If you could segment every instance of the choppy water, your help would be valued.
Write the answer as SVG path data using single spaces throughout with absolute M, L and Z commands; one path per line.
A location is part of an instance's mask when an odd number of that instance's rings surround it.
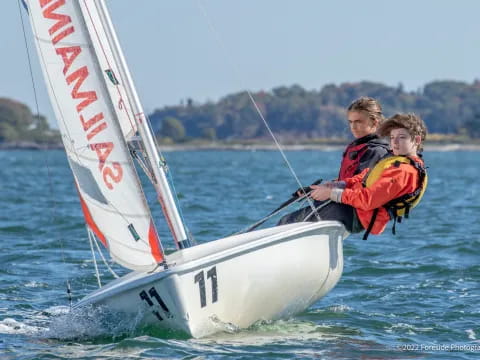
M 386 359 L 469 359 L 480 355 L 480 268 L 478 251 L 480 247 L 480 191 L 479 180 L 480 158 L 478 152 L 429 152 L 425 156 L 430 176 L 430 186 L 420 207 L 414 210 L 413 218 L 398 226 L 395 238 L 388 230 L 383 236 L 371 236 L 366 243 L 358 234 L 345 241 L 345 265 L 343 277 L 330 294 L 303 313 L 291 319 L 258 324 L 247 330 L 232 329 L 205 339 L 194 340 L 152 329 L 137 329 L 119 319 L 104 323 L 95 323 L 95 313 L 76 316 L 68 313 L 65 283 L 70 280 L 75 301 L 97 287 L 83 220 L 70 173 L 63 152 L 0 151 L 0 237 L 2 248 L 0 255 L 0 359 L 215 359 L 220 358 L 245 359 L 261 358 Z M 176 187 L 187 224 L 199 242 L 222 237 L 253 223 L 284 201 L 296 186 L 277 152 L 226 152 L 175 152 L 166 154 L 174 174 Z M 340 152 L 301 151 L 287 153 L 302 182 L 309 183 L 318 178 L 335 178 Z M 160 219 L 160 209 L 156 207 L 153 214 Z M 109 280 L 109 273 L 102 267 L 104 278 Z M 173 249 L 173 244 L 168 240 L 165 247 Z M 168 237 L 162 228 L 161 238 Z

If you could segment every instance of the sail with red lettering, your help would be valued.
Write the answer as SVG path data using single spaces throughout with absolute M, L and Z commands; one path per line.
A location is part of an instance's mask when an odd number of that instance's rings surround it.
M 67 155 L 75 180 L 87 226 L 108 249 L 112 258 L 125 267 L 137 270 L 150 269 L 164 260 L 164 255 L 129 149 L 128 140 L 137 133 L 135 115 L 125 89 L 117 75 L 119 71 L 98 14 L 96 0 L 27 0 L 28 10 L 40 61 Z

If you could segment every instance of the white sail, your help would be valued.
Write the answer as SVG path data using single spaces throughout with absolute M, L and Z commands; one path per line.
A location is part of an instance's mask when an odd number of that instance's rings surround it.
M 116 80 L 117 66 L 113 61 L 106 63 L 112 53 L 101 25 L 91 21 L 99 17 L 94 7 L 87 6 L 90 1 L 42 0 L 29 0 L 27 4 L 34 36 L 41 64 L 68 158 L 76 183 L 87 224 L 108 249 L 113 259 L 131 269 L 149 269 L 164 260 L 162 248 L 126 142 L 137 130 L 123 86 Z M 97 56 L 91 39 L 102 45 L 103 56 Z

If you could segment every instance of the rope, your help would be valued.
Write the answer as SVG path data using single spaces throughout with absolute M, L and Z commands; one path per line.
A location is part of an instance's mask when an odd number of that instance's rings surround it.
M 306 216 L 303 220 L 303 221 L 307 221 L 313 214 L 317 214 L 318 217 L 318 210 L 322 209 L 322 208 L 331 203 L 332 203 L 332 200 L 327 200 L 322 203 L 322 204 L 317 207 L 316 206 L 315 212 L 312 212 Z
M 188 238 L 193 244 L 197 244 L 193 237 L 187 225 L 182 211 L 182 207 L 180 205 L 180 201 L 174 183 L 172 171 L 171 171 L 167 164 L 166 158 L 163 155 L 159 148 L 157 141 L 155 137 L 153 137 L 154 143 L 156 148 L 159 153 L 162 163 L 159 165 L 164 168 L 164 170 L 169 185 L 180 217 L 186 232 Z M 151 127 L 151 123 L 149 117 L 145 116 L 145 120 L 152 134 L 153 134 L 153 130 Z
M 253 96 L 250 90 L 245 90 L 257 113 L 263 122 L 288 168 L 290 172 L 299 186 L 299 188 L 304 188 L 296 173 L 286 156 L 279 142 L 270 127 Z M 236 65 L 227 54 L 229 54 L 219 34 L 210 17 L 209 17 L 205 8 L 202 4 L 201 0 L 197 0 L 197 4 L 205 18 L 217 42 L 224 53 L 226 59 L 242 88 L 246 88 L 243 82 L 238 69 Z M 308 197 L 306 199 L 310 207 L 318 220 L 321 220 L 316 210 L 312 200 Z
M 95 272 L 99 288 L 103 287 L 102 286 L 99 272 L 95 254 L 93 246 L 93 241 L 92 239 L 93 235 L 87 225 L 86 227 L 88 236 L 90 247 L 92 253 L 92 257 L 94 264 Z
M 39 105 L 37 93 L 31 60 L 30 51 L 29 51 L 24 22 L 22 14 L 22 9 L 21 0 L 17 1 L 18 6 L 20 21 L 21 21 L 24 43 L 27 56 L 28 63 L 29 69 L 29 73 L 33 91 L 37 117 L 40 116 Z M 56 218 L 56 203 L 53 196 L 54 192 L 51 171 L 48 161 L 48 157 L 44 155 L 44 163 L 47 170 L 47 176 L 49 184 L 50 200 L 53 206 L 51 208 L 52 219 L 55 220 Z M 72 303 L 72 295 L 70 281 L 69 277 L 67 272 L 66 286 L 67 288 L 67 294 L 71 309 Z M 59 240 L 60 245 L 62 261 L 65 265 L 66 263 L 64 246 L 62 236 Z
M 98 242 L 95 236 L 94 237 L 94 243 L 96 246 L 97 250 L 100 255 L 102 259 L 102 260 L 111 274 L 112 274 L 114 278 L 119 278 L 119 277 L 109 265 L 101 250 L 101 249 L 98 244 Z

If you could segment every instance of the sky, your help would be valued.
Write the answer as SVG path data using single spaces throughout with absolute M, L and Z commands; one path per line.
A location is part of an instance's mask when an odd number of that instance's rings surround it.
M 107 0 L 108 7 L 142 103 L 147 113 L 167 105 L 176 105 L 190 97 L 196 102 L 215 101 L 226 95 L 244 90 L 258 91 L 297 84 L 309 90 L 320 89 L 325 85 L 367 80 L 395 86 L 402 82 L 406 90 L 417 90 L 433 80 L 457 80 L 471 83 L 480 77 L 480 0 L 404 0 L 400 1 L 378 0 L 349 1 L 345 0 L 241 0 Z M 0 97 L 14 98 L 36 109 L 17 0 L 0 0 Z M 54 118 L 33 44 L 28 19 L 23 16 L 25 25 L 40 113 L 46 115 L 51 124 L 55 124 Z

